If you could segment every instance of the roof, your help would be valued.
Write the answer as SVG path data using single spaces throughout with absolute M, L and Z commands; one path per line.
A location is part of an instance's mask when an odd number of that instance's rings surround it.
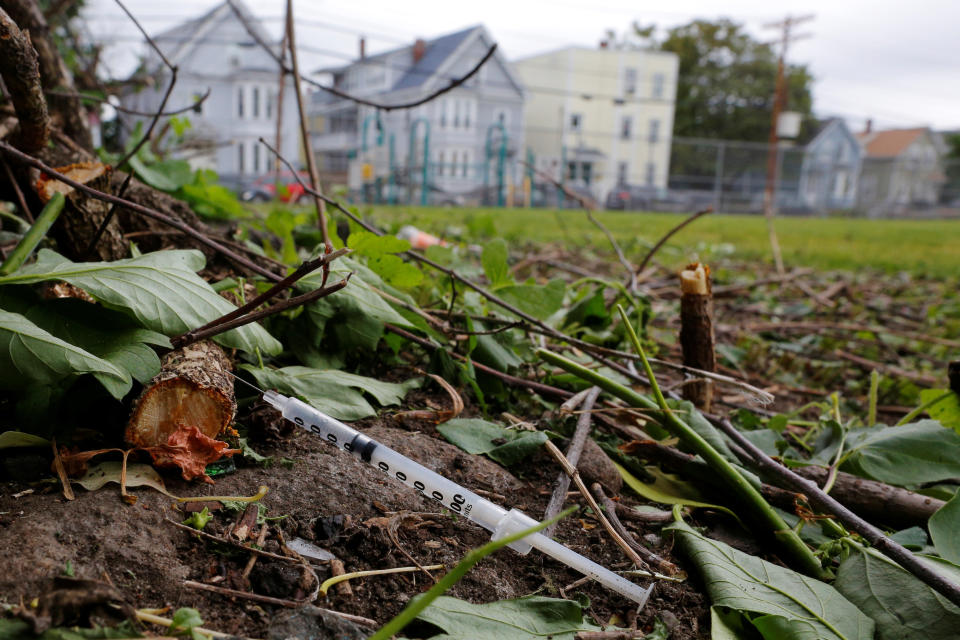
M 219 21 L 225 18 L 231 17 L 237 19 L 231 7 L 231 3 L 242 17 L 241 21 L 246 21 L 259 39 L 270 44 L 275 44 L 259 22 L 242 0 L 231 0 L 217 5 L 206 13 L 198 17 L 179 24 L 155 36 L 154 39 L 157 44 L 175 66 L 188 55 L 197 43 L 203 40 Z
M 880 131 L 864 132 L 857 135 L 858 139 L 864 147 L 867 157 L 890 158 L 898 156 L 922 135 L 927 132 L 927 128 L 915 128 L 913 129 L 896 129 Z
M 415 64 L 408 67 L 404 65 L 405 73 L 391 86 L 391 91 L 396 90 L 414 88 L 422 85 L 438 72 L 446 61 L 460 46 L 464 41 L 476 31 L 483 28 L 480 24 L 425 41 L 425 49 L 423 57 Z M 412 57 L 413 43 L 357 60 L 349 64 L 319 69 L 315 72 L 341 72 L 353 66 L 361 64 L 368 64 L 379 61 L 398 53 L 409 52 Z

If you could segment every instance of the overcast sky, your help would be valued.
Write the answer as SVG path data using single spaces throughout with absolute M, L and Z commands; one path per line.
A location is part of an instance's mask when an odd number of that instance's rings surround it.
M 843 116 L 856 131 L 871 117 L 879 127 L 932 126 L 939 129 L 960 129 L 960 0 L 813 0 L 775 3 L 763 0 L 675 0 L 671 3 L 639 2 L 635 0 L 486 0 L 470 2 L 461 0 L 363 0 L 345 1 L 297 0 L 296 5 L 298 44 L 315 50 L 301 54 L 301 66 L 306 69 L 343 62 L 357 55 L 359 34 L 366 35 L 369 54 L 392 48 L 418 37 L 431 37 L 479 23 L 485 24 L 510 60 L 571 44 L 595 47 L 607 28 L 623 33 L 634 20 L 666 28 L 698 18 L 728 17 L 744 24 L 755 36 L 772 41 L 778 32 L 762 27 L 789 14 L 817 16 L 797 30 L 810 36 L 791 45 L 789 62 L 808 65 L 814 77 L 814 106 L 817 116 Z M 91 36 L 112 44 L 102 60 L 111 73 L 120 78 L 130 73 L 143 47 L 136 31 L 112 0 L 88 0 L 86 14 Z M 126 0 L 126 4 L 152 34 L 199 14 L 220 3 L 216 0 Z M 269 32 L 279 39 L 284 0 L 248 0 L 247 4 Z

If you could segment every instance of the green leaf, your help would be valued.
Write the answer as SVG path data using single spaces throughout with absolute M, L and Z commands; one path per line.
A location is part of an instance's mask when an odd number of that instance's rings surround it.
M 39 327 L 21 314 L 13 313 L 0 309 L 0 389 L 21 390 L 37 385 L 50 387 L 71 376 L 91 373 L 97 376 L 111 394 L 120 399 L 126 393 L 116 393 L 121 389 L 128 389 L 131 383 L 129 375 L 115 365 L 57 337 Z
M 177 195 L 190 203 L 192 209 L 199 215 L 206 218 L 221 219 L 227 220 L 249 217 L 248 213 L 241 204 L 233 192 L 217 183 L 218 178 L 216 173 L 210 170 L 200 170 L 195 173 L 193 182 L 183 185 Z
M 107 307 L 120 310 L 134 317 L 142 326 L 169 336 L 179 334 L 202 325 L 235 309 L 233 305 L 219 295 L 194 272 L 204 268 L 204 257 L 199 251 L 185 250 L 160 251 L 133 258 L 108 262 L 74 263 L 52 251 L 42 250 L 36 262 L 0 279 L 0 284 L 27 284 L 55 280 L 64 280 L 84 290 Z M 238 348 L 253 354 L 258 347 L 263 353 L 278 354 L 283 347 L 258 324 L 251 324 L 216 336 L 214 340 L 230 348 Z
M 960 564 L 960 527 L 960 492 L 957 494 L 931 516 L 928 523 L 930 535 L 938 554 L 943 558 L 955 564 Z
M 376 415 L 376 411 L 364 397 L 363 392 L 370 394 L 382 405 L 398 405 L 411 389 L 419 387 L 422 382 L 421 378 L 414 378 L 402 383 L 392 383 L 336 370 L 325 370 L 296 366 L 279 369 L 261 369 L 251 365 L 242 365 L 241 368 L 251 373 L 261 387 L 276 389 L 282 393 L 298 396 L 319 410 L 335 418 L 343 420 L 354 420 Z
M 149 185 L 161 191 L 170 192 L 175 191 L 192 180 L 192 171 L 188 162 L 184 160 L 169 159 L 146 164 L 136 153 L 129 161 L 137 176 Z
M 847 437 L 846 444 L 850 454 L 841 469 L 872 479 L 899 486 L 913 485 L 960 477 L 960 436 L 955 431 L 945 428 L 936 420 L 923 420 L 898 427 L 876 427 L 852 430 Z
M 960 395 L 954 393 L 937 402 L 927 409 L 928 414 L 934 419 L 939 421 L 943 426 L 954 430 L 960 432 Z M 920 392 L 920 404 L 924 404 L 932 401 L 946 394 L 947 389 L 925 389 Z
M 892 540 L 910 550 L 922 550 L 927 544 L 928 534 L 922 527 L 915 526 L 901 530 L 889 535 Z
M 181 607 L 173 614 L 171 625 L 169 629 L 171 633 L 178 635 L 191 631 L 195 627 L 201 626 L 203 622 L 202 618 L 198 610 L 186 607 Z
M 566 287 L 565 281 L 555 278 L 545 285 L 508 285 L 497 290 L 497 294 L 507 302 L 524 312 L 540 320 L 545 320 L 558 311 L 562 305 Z
M 519 431 L 480 419 L 454 419 L 437 426 L 437 430 L 445 439 L 469 453 L 477 455 L 485 454 L 502 465 L 509 466 L 518 462 L 540 448 L 547 439 L 546 433 L 542 432 Z
M 698 567 L 713 605 L 738 611 L 764 638 L 788 638 L 802 640 L 868 640 L 873 638 L 874 623 L 831 586 L 739 551 L 723 543 L 704 537 L 683 522 L 676 522 L 665 529 L 674 531 L 680 547 Z
M 615 466 L 626 484 L 639 495 L 650 501 L 662 504 L 677 505 L 699 508 L 707 508 L 722 511 L 738 519 L 735 513 L 726 507 L 704 501 L 701 492 L 691 483 L 683 480 L 678 476 L 661 471 L 659 467 L 653 466 L 646 467 L 647 472 L 655 478 L 654 483 L 645 483 L 639 479 L 618 463 L 614 462 Z
M 365 230 L 352 231 L 348 239 L 349 247 L 358 254 L 370 257 L 374 257 L 384 254 L 394 254 L 409 250 L 411 246 L 409 241 L 390 235 L 379 236 Z
M 484 272 L 492 288 L 497 288 L 504 285 L 512 284 L 513 281 L 509 274 L 508 257 L 508 251 L 506 243 L 502 238 L 497 238 L 485 243 L 483 250 L 481 260 Z
M 209 511 L 208 507 L 204 507 L 201 512 L 194 512 L 181 523 L 198 530 L 202 530 L 213 516 Z
M 11 448 L 36 447 L 43 447 L 50 446 L 50 441 L 35 435 L 18 431 L 7 431 L 0 433 L 0 450 Z
M 501 640 L 507 638 L 511 640 L 573 640 L 577 633 L 583 631 L 600 631 L 601 627 L 591 624 L 584 619 L 581 605 L 575 601 L 533 596 L 484 604 L 474 604 L 448 596 L 440 596 L 419 614 L 419 619 L 439 627 L 446 634 L 434 636 L 434 640 Z M 612 626 L 607 630 L 616 630 Z
M 875 621 L 877 640 L 946 640 L 956 638 L 960 623 L 960 609 L 908 572 L 874 550 L 855 547 L 851 555 L 840 565 L 834 587 Z M 927 558 L 934 568 L 955 582 L 960 581 L 960 567 L 946 562 Z
M 423 281 L 423 272 L 414 265 L 403 261 L 400 257 L 389 254 L 383 254 L 368 259 L 367 266 L 381 277 L 386 282 L 396 287 L 407 289 L 417 286 Z

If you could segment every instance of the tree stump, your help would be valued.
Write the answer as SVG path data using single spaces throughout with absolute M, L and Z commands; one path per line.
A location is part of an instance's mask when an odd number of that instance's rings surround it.
M 694 262 L 681 272 L 681 318 L 680 341 L 682 349 L 683 363 L 688 366 L 712 372 L 716 370 L 715 342 L 713 326 L 713 316 L 712 293 L 708 266 Z M 713 386 L 711 380 L 699 380 L 686 383 L 683 388 L 683 396 L 705 412 L 710 410 L 713 392 Z

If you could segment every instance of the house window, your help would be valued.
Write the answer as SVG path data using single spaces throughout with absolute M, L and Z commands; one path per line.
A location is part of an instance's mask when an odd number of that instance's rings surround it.
M 252 118 L 259 118 L 260 112 L 260 88 L 255 86 L 252 90 Z
M 621 123 L 620 138 L 624 140 L 630 140 L 632 133 L 632 117 L 628 116 L 622 116 Z
M 469 172 L 470 161 L 470 157 L 471 153 L 470 150 L 464 150 L 463 154 L 462 177 L 467 177 Z
M 454 105 L 453 128 L 458 129 L 461 123 L 461 100 L 453 100 Z
M 450 169 L 449 173 L 453 177 L 457 177 L 458 161 L 458 152 L 455 150 L 451 152 Z
M 273 116 L 274 101 L 276 100 L 276 93 L 272 90 L 267 93 L 265 108 L 266 116 L 267 120 L 272 120 Z
M 577 163 L 573 162 L 569 162 L 568 165 L 568 177 L 567 175 L 568 180 L 573 181 L 576 179 L 577 171 L 576 172 Z
M 506 110 L 502 109 L 498 111 L 496 119 L 499 124 L 503 126 L 505 130 L 509 127 L 509 119 L 508 114 Z
M 581 171 L 583 182 L 588 185 L 591 183 L 592 175 L 592 163 L 585 162 L 581 164 Z
M 244 108 L 245 86 L 239 86 L 237 93 L 237 118 L 244 119 Z
M 580 132 L 582 130 L 583 118 L 582 114 L 574 113 L 570 115 L 569 125 L 570 131 L 576 132 Z
M 663 97 L 665 80 L 665 77 L 663 73 L 656 73 L 653 75 L 652 92 L 652 97 L 658 99 Z
M 649 122 L 649 134 L 648 136 L 649 142 L 653 143 L 657 142 L 659 137 L 660 121 L 657 119 L 651 119 Z
M 439 103 L 440 115 L 440 128 L 446 128 L 447 122 L 447 109 L 449 101 L 448 100 L 444 100 Z
M 653 186 L 655 181 L 656 173 L 656 168 L 654 162 L 648 162 L 646 165 L 646 174 L 645 178 L 647 186 Z
M 237 145 L 237 161 L 238 173 L 242 176 L 245 172 L 245 146 L 243 142 L 239 142 Z
M 619 162 L 617 166 L 617 185 L 622 186 L 627 184 L 628 176 L 628 162 Z
M 444 174 L 444 151 L 438 152 L 437 175 L 438 177 L 442 177 Z
M 471 125 L 471 116 L 473 112 L 476 107 L 476 103 L 472 100 L 468 100 L 465 104 L 464 123 L 464 129 L 470 129 Z
M 626 68 L 624 71 L 624 93 L 628 95 L 632 95 L 636 93 L 637 77 L 637 70 L 634 68 Z
M 254 143 L 253 148 L 253 173 L 256 174 L 262 173 L 263 171 L 261 167 L 261 149 L 259 144 Z

